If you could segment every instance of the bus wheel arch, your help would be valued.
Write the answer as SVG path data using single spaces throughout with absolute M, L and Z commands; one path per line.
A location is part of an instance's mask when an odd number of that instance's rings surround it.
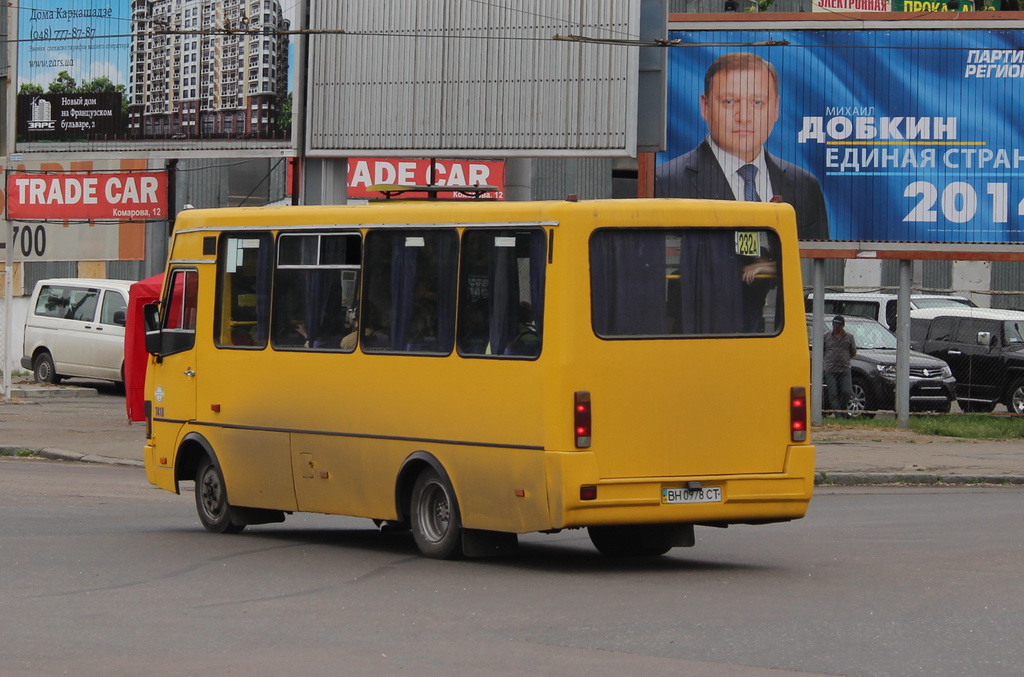
M 462 540 L 463 530 L 458 500 L 451 480 L 443 466 L 431 453 L 419 451 L 413 454 L 403 463 L 396 488 L 399 512 L 403 520 L 409 524 L 418 548 L 424 556 L 439 559 L 460 558 L 463 553 Z
M 399 471 L 395 486 L 396 513 L 400 522 L 407 525 L 409 523 L 411 502 L 413 488 L 417 478 L 424 471 L 431 469 L 450 481 L 444 467 L 434 455 L 425 451 L 416 451 L 404 460 Z
M 203 526 L 206 530 L 216 533 L 240 533 L 248 522 L 236 518 L 236 509 L 229 503 L 227 488 L 218 458 L 209 442 L 197 433 L 190 433 L 185 436 L 178 450 L 175 466 L 175 478 L 176 484 L 182 480 L 195 479 L 195 500 L 198 515 Z
M 200 434 L 193 432 L 187 434 L 180 443 L 177 450 L 174 468 L 175 490 L 180 494 L 179 482 L 183 480 L 190 481 L 195 479 L 199 464 L 205 456 L 212 459 L 214 463 L 219 464 L 217 457 L 210 443 Z

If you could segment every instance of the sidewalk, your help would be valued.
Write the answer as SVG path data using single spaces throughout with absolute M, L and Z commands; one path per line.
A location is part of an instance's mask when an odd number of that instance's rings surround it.
M 899 483 L 918 484 L 971 484 L 984 483 L 1024 485 L 1024 441 L 969 441 L 923 435 L 904 430 L 876 430 L 830 426 L 812 431 L 812 438 L 817 447 L 817 484 L 852 485 Z M 74 380 L 75 385 L 54 387 L 23 383 L 15 384 L 11 402 L 0 402 L 0 450 L 29 449 L 49 458 L 141 466 L 145 435 L 145 424 L 128 422 L 122 395 L 108 385 Z

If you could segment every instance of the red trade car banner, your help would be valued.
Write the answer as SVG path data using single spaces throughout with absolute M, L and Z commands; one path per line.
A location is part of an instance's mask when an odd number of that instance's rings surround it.
M 97 220 L 133 221 L 168 218 L 167 174 L 162 172 L 72 173 L 10 173 L 7 182 L 7 214 L 9 220 L 70 220 L 74 221 Z

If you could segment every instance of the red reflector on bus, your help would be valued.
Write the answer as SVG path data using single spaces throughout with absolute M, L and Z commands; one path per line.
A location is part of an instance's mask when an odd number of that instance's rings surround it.
M 795 442 L 803 442 L 807 440 L 807 408 L 806 389 L 802 386 L 791 387 L 790 400 L 790 416 L 791 440 Z
M 576 448 L 587 448 L 591 447 L 592 425 L 591 398 L 589 391 L 576 391 L 574 394 L 574 428 L 575 444 Z
M 584 501 L 596 500 L 597 496 L 597 487 L 592 485 L 585 486 L 580 486 L 580 499 Z

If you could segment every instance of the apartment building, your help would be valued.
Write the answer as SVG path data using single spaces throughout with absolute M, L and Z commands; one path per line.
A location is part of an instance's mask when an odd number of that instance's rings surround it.
M 271 138 L 283 135 L 276 122 L 288 94 L 288 22 L 278 0 L 131 0 L 132 30 L 128 100 L 129 135 L 134 138 Z

